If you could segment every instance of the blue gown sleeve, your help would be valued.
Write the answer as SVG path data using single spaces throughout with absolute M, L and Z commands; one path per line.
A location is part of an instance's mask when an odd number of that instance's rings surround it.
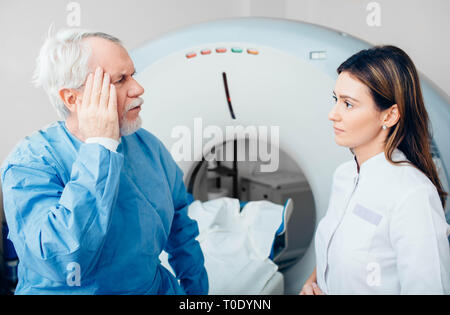
M 196 239 L 199 234 L 198 225 L 196 221 L 189 218 L 188 213 L 188 195 L 183 180 L 183 174 L 181 170 L 168 152 L 161 143 L 161 151 L 163 163 L 166 168 L 166 172 L 172 191 L 172 195 L 175 212 L 165 250 L 169 255 L 169 263 L 175 272 L 180 282 L 182 287 L 187 294 L 207 294 L 209 289 L 208 278 L 206 270 L 204 266 L 204 257 L 200 246 Z
M 113 205 L 116 199 L 123 158 L 121 154 L 109 151 L 99 144 L 82 144 L 71 170 L 70 179 L 64 186 L 55 168 L 50 164 L 58 161 L 48 162 L 48 158 L 35 158 L 24 161 L 13 161 L 6 164 L 2 170 L 2 183 L 5 213 L 10 231 L 10 238 L 13 242 L 21 264 L 48 279 L 64 284 L 74 263 L 79 264 L 81 284 L 94 267 L 108 231 Z

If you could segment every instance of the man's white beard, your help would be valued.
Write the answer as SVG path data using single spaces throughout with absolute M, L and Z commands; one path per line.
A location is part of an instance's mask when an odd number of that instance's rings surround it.
M 139 116 L 133 121 L 128 121 L 125 116 L 121 121 L 120 131 L 122 136 L 126 136 L 130 135 L 134 133 L 141 128 L 142 122 L 141 116 L 140 118 Z
M 127 120 L 126 115 L 128 111 L 138 106 L 141 106 L 144 102 L 142 98 L 138 98 L 128 105 L 121 118 L 119 123 L 121 136 L 126 136 L 130 135 L 134 133 L 141 128 L 142 123 L 142 119 L 139 115 L 135 120 L 131 121 Z

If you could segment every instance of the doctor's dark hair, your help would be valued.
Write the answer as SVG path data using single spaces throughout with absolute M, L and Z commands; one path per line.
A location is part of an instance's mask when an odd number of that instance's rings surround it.
M 379 111 L 383 111 L 397 103 L 400 118 L 396 125 L 390 128 L 385 144 L 385 155 L 388 161 L 393 164 L 399 164 L 403 161 L 396 162 L 392 160 L 392 153 L 397 148 L 402 151 L 410 162 L 427 176 L 437 189 L 444 209 L 447 195 L 443 188 L 431 155 L 431 137 L 429 117 L 424 104 L 418 73 L 410 57 L 400 48 L 393 46 L 375 46 L 375 47 L 358 52 L 341 64 L 337 70 L 338 74 L 346 72 L 367 86 L 370 90 Z

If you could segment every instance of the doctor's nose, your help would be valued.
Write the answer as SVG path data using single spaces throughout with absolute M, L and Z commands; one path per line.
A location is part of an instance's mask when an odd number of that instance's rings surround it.
M 340 116 L 338 112 L 337 107 L 338 104 L 336 103 L 330 111 L 328 115 L 328 119 L 331 121 L 338 121 L 340 120 Z

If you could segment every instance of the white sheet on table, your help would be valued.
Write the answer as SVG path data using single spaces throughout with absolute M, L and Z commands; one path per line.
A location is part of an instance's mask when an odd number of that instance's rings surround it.
M 270 253 L 275 233 L 281 223 L 283 207 L 267 201 L 256 201 L 247 203 L 241 213 L 239 200 L 230 198 L 220 198 L 206 202 L 195 201 L 190 205 L 188 213 L 190 217 L 198 222 L 200 234 L 197 238 L 199 242 L 205 257 L 205 267 L 207 271 L 209 280 L 210 294 L 259 294 L 269 279 L 277 272 L 277 267 L 268 257 Z M 171 270 L 167 260 L 167 254 L 163 253 L 160 258 L 165 267 Z

